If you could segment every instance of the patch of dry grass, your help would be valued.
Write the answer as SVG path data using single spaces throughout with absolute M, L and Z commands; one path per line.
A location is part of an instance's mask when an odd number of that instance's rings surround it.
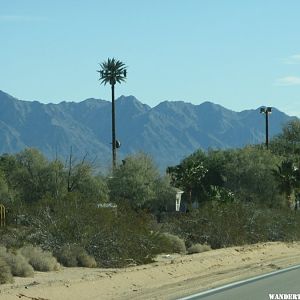
M 210 246 L 211 245 L 206 244 L 202 244 L 198 243 L 196 244 L 195 244 L 188 248 L 187 251 L 188 254 L 200 253 L 212 250 Z
M 35 274 L 32 267 L 23 256 L 19 253 L 14 253 L 7 251 L 5 247 L 0 247 L 0 257 L 7 263 L 10 268 L 12 275 L 22 277 L 31 277 Z
M 57 250 L 56 256 L 59 262 L 63 265 L 67 267 L 77 267 L 75 266 L 92 268 L 97 266 L 97 264 L 93 256 L 89 255 L 84 248 L 81 247 L 76 245 L 71 245 L 67 244 L 69 245 L 64 245 L 58 252 Z
M 185 241 L 178 236 L 168 233 L 163 233 L 163 235 L 169 245 L 170 251 L 174 253 L 186 253 L 186 250 Z
M 37 271 L 47 272 L 48 271 L 53 271 L 58 270 L 60 266 L 56 259 L 52 254 L 51 252 L 42 250 L 40 247 L 35 247 L 31 245 L 28 245 L 23 247 L 19 250 L 21 254 L 25 257 L 31 266 Z
M 13 282 L 13 277 L 9 266 L 3 258 L 3 257 L 0 256 L 0 284 L 11 283 Z

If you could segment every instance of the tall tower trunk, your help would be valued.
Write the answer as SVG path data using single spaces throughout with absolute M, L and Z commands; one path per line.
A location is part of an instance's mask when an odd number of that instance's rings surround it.
M 268 112 L 265 113 L 266 117 L 266 147 L 268 150 L 269 146 L 269 133 L 268 118 Z
M 114 84 L 111 85 L 112 95 L 112 164 L 113 170 L 115 169 L 116 165 L 116 136 L 115 119 L 115 99 L 114 88 Z

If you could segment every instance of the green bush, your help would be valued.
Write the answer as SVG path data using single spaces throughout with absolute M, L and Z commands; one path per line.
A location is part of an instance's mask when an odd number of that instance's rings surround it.
M 169 252 L 176 253 L 186 253 L 186 248 L 184 240 L 180 238 L 180 237 L 173 234 L 167 233 L 163 233 L 162 236 L 164 237 L 167 244 L 167 250 L 168 248 Z
M 32 277 L 34 274 L 33 269 L 32 267 L 22 255 L 18 253 L 15 254 L 7 251 L 5 247 L 0 247 L 0 257 L 2 257 L 6 262 L 9 265 L 12 275 L 22 277 Z
M 85 267 L 92 268 L 97 266 L 97 264 L 94 258 L 87 253 L 85 249 L 79 246 L 66 244 L 62 248 L 58 250 L 55 254 L 59 262 L 63 265 L 67 267 Z
M 31 245 L 27 245 L 29 246 L 25 246 L 20 249 L 20 253 L 24 256 L 32 267 L 37 271 L 47 272 L 48 271 L 54 271 L 59 269 L 59 264 L 56 259 L 57 258 L 53 257 L 52 253 L 48 251 L 44 251 L 39 247 L 34 247 Z
M 13 277 L 9 266 L 6 262 L 4 258 L 0 256 L 0 284 L 11 283 L 13 282 Z
M 200 253 L 212 250 L 210 246 L 206 244 L 202 244 L 198 243 L 196 244 L 194 244 L 187 249 L 188 254 Z

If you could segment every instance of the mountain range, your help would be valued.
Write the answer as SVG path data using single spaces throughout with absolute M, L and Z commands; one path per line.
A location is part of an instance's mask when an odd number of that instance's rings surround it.
M 177 164 L 182 159 L 199 148 L 206 149 L 210 148 L 219 149 L 242 147 L 248 144 L 255 144 L 264 142 L 265 136 L 265 117 L 259 113 L 260 108 L 236 112 L 210 102 L 206 102 L 196 105 L 180 101 L 164 101 L 154 107 L 143 104 L 133 96 L 121 96 L 116 101 L 116 118 L 117 138 L 121 143 L 121 147 L 118 151 L 118 158 L 140 151 L 150 154 L 161 170 L 167 166 Z M 68 157 L 71 147 L 74 154 L 79 160 L 87 153 L 89 157 L 106 167 L 110 166 L 111 160 L 111 102 L 92 98 L 79 102 L 63 102 L 56 104 L 44 104 L 37 101 L 27 101 L 19 100 L 0 90 L 0 153 L 13 153 L 18 152 L 27 147 L 36 147 L 50 159 L 54 159 L 56 155 L 64 159 Z M 279 133 L 286 122 L 293 118 L 273 107 L 269 120 L 269 133 L 270 137 Z

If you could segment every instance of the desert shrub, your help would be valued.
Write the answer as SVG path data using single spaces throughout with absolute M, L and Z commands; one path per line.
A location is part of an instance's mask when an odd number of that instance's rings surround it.
M 157 234 L 152 234 L 144 228 L 135 228 L 131 231 L 129 226 L 121 227 L 119 224 L 118 226 L 105 229 L 95 234 L 90 243 L 89 250 L 94 256 L 99 264 L 104 267 L 123 267 L 129 265 L 138 265 L 152 262 L 156 254 L 161 253 Z
M 210 246 L 206 244 L 202 244 L 198 243 L 196 244 L 194 244 L 187 249 L 188 254 L 200 253 L 212 250 Z
M 94 257 L 90 255 L 82 248 L 80 249 L 82 249 L 77 255 L 78 266 L 82 267 L 93 268 L 97 266 L 97 263 Z M 83 250 L 85 251 L 82 251 Z
M 14 276 L 25 277 L 33 277 L 34 274 L 33 269 L 32 267 L 22 255 L 18 254 L 15 254 L 17 255 L 11 253 L 8 260 L 8 264 L 10 265 L 12 273 Z
M 44 251 L 39 247 L 34 247 L 31 245 L 27 245 L 29 246 L 25 246 L 20 249 L 20 253 L 26 258 L 29 263 L 36 271 L 40 271 L 44 272 L 58 270 L 59 268 L 59 264 L 56 259 L 57 258 L 53 257 L 52 253 L 48 251 Z
M 56 200 L 50 201 L 52 206 L 41 207 L 37 208 L 36 214 L 31 216 L 31 225 L 33 229 L 28 236 L 28 243 L 41 246 L 45 250 L 51 251 L 53 253 L 59 252 L 65 244 L 74 245 L 79 245 L 86 249 L 86 245 L 90 242 L 91 237 L 101 228 L 110 223 L 112 218 L 116 218 L 113 210 L 98 208 L 94 203 L 90 203 L 80 195 L 77 193 L 67 193 L 69 194 L 60 201 Z
M 103 267 L 122 267 L 130 265 L 138 265 L 153 262 L 156 255 L 163 252 L 167 243 L 166 238 L 159 234 L 157 229 L 153 224 L 153 219 L 150 215 L 143 211 L 134 211 L 129 206 L 125 208 L 120 206 L 115 217 L 103 226 L 97 226 L 95 232 L 89 241 L 87 248 L 88 252 L 94 256 L 97 262 Z
M 84 248 L 76 245 L 71 245 L 67 244 L 62 247 L 62 248 L 58 250 L 55 254 L 59 262 L 63 265 L 67 267 L 77 267 L 75 266 L 84 267 L 88 267 L 90 268 L 98 266 L 94 258 L 95 257 L 90 256 Z
M 300 214 L 293 211 L 275 208 L 267 208 L 254 203 L 249 203 L 236 202 L 232 203 L 207 203 L 199 209 L 188 214 L 178 215 L 175 217 L 170 217 L 162 227 L 164 230 L 183 237 L 188 246 L 199 243 L 202 244 L 209 244 L 213 249 L 225 247 L 271 241 L 294 241 L 300 239 L 300 233 L 299 229 L 300 223 Z
M 126 206 L 126 203 L 118 206 L 117 210 L 105 208 L 97 208 L 78 197 L 78 195 L 70 193 L 70 197 L 62 201 L 53 201 L 51 208 L 37 209 L 37 213 L 31 217 L 31 227 L 33 228 L 27 238 L 28 243 L 41 246 L 42 248 L 52 252 L 59 262 L 63 265 L 68 267 L 83 266 L 95 266 L 95 261 L 102 267 L 122 267 L 132 264 L 138 265 L 152 262 L 156 255 L 162 252 L 166 245 L 171 245 L 167 238 L 157 233 L 159 229 L 153 227 L 153 219 L 151 215 L 145 211 L 136 211 L 131 209 L 130 205 Z M 82 250 L 74 250 L 74 245 L 80 246 Z M 169 246 L 167 252 L 174 252 L 173 247 Z M 94 261 L 92 257 L 87 256 L 87 253 L 96 259 Z
M 182 239 L 178 236 L 173 234 L 168 233 L 164 233 L 162 234 L 165 239 L 165 241 L 167 244 L 167 249 L 170 251 L 168 252 L 177 253 L 186 253 L 186 248 L 184 240 Z
M 9 266 L 6 262 L 4 258 L 0 256 L 0 284 L 11 283 L 13 282 L 13 277 Z
M 208 203 L 202 206 L 201 209 L 193 211 L 192 213 L 174 217 L 170 219 L 166 225 L 165 229 L 174 234 L 183 237 L 188 245 L 191 246 L 194 244 L 209 244 L 213 249 L 249 243 L 250 238 L 255 242 L 261 239 L 261 233 L 252 231 L 248 232 L 246 228 L 248 220 L 253 214 L 252 208 L 253 207 L 238 203 Z
M 28 242 L 32 244 L 39 245 L 44 249 L 50 250 L 62 265 L 70 267 L 81 266 L 95 266 L 95 261 L 100 265 L 104 267 L 121 267 L 131 264 L 142 264 L 152 262 L 157 253 L 161 253 L 161 237 L 157 234 L 152 234 L 152 232 L 157 230 L 153 228 L 153 219 L 148 213 L 140 211 L 137 212 L 124 205 L 118 207 L 117 211 L 105 208 L 98 208 L 83 201 L 79 201 L 74 193 L 72 197 L 63 201 L 54 203 L 51 209 L 42 209 L 31 219 L 33 230 L 28 236 Z M 80 246 L 81 251 L 73 249 Z
M 12 233 L 5 232 L 1 232 L 0 237 L 0 246 L 6 247 L 9 248 L 16 246 L 18 244 L 17 240 L 13 235 Z
M 57 259 L 63 266 L 70 267 L 76 267 L 78 264 L 76 256 L 69 245 L 64 245 L 63 247 L 55 252 L 55 255 Z
M 9 265 L 12 275 L 22 277 L 29 277 L 33 276 L 34 272 L 32 267 L 23 256 L 19 253 L 13 254 L 15 253 L 9 252 L 7 251 L 5 247 L 0 247 L 0 257 L 2 257 L 6 262 Z
M 29 231 L 26 227 L 18 226 L 18 228 L 9 227 L 5 227 L 0 229 L 0 246 L 4 246 L 8 249 L 14 248 L 12 249 L 17 249 L 23 246 L 25 241 L 28 236 Z

